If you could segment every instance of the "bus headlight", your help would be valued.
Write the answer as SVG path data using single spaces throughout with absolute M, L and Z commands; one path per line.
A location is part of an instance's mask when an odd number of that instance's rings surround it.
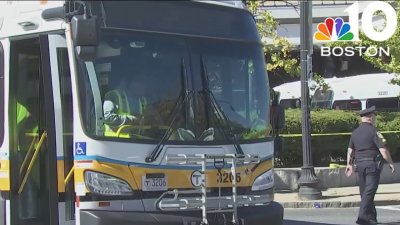
M 252 186 L 251 190 L 254 191 L 259 191 L 268 189 L 273 187 L 274 185 L 274 174 L 272 169 L 262 174 L 256 178 Z
M 127 182 L 118 178 L 108 175 L 91 171 L 86 171 L 85 174 L 85 183 L 90 192 L 103 195 L 132 195 L 133 193 L 131 188 Z

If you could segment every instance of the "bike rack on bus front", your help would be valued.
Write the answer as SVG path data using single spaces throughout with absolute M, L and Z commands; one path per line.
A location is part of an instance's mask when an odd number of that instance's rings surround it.
M 258 164 L 260 161 L 259 156 L 246 154 L 241 155 L 233 154 L 194 154 L 190 155 L 186 154 L 168 154 L 166 160 L 167 164 L 171 165 L 201 165 L 201 173 L 202 175 L 200 187 L 190 190 L 180 190 L 176 189 L 169 191 L 163 193 L 156 202 L 156 204 L 160 210 L 166 211 L 185 210 L 189 210 L 202 209 L 202 224 L 208 225 L 207 214 L 210 213 L 223 213 L 228 212 L 232 213 L 232 224 L 238 224 L 237 207 L 246 206 L 263 205 L 269 202 L 263 195 L 237 195 L 236 168 L 239 165 L 245 165 Z M 207 197 L 207 189 L 206 174 L 207 166 L 210 167 L 210 165 L 214 165 L 214 167 L 220 171 L 224 166 L 230 166 L 232 181 L 232 196 L 221 196 L 221 194 L 217 197 Z M 207 209 L 207 201 L 219 201 L 219 206 L 217 208 Z M 180 198 L 179 195 L 195 195 L 199 195 L 199 197 Z M 225 201 L 223 205 L 221 205 L 221 201 Z M 166 197 L 169 195 L 173 195 L 173 197 Z

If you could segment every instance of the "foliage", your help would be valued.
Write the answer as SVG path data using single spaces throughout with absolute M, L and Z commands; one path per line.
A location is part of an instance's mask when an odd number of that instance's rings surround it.
M 360 36 L 361 41 L 358 45 L 369 46 L 374 46 L 378 48 L 381 47 L 386 47 L 390 48 L 390 52 L 391 56 L 388 58 L 387 56 L 377 57 L 368 56 L 367 54 L 363 54 L 363 58 L 372 63 L 376 67 L 389 72 L 394 73 L 400 73 L 400 50 L 398 47 L 400 44 L 400 29 L 397 28 L 395 33 L 392 37 L 387 40 L 382 42 L 378 42 L 371 40 L 361 31 Z M 400 8 L 400 0 L 390 1 L 397 12 Z M 398 78 L 392 81 L 394 83 L 400 84 L 400 77 L 396 77 Z M 400 24 L 400 14 L 397 13 L 397 23 Z
M 312 136 L 311 141 L 311 147 L 314 166 L 326 166 L 333 161 L 345 162 L 348 143 L 350 137 L 350 133 L 359 125 L 359 116 L 354 112 L 335 110 L 321 110 L 317 111 L 311 111 L 311 134 L 335 134 L 326 136 Z M 284 167 L 297 167 L 302 166 L 302 140 L 301 136 L 294 136 L 292 137 L 282 137 L 282 146 L 283 150 L 278 155 L 277 166 Z M 377 128 L 381 131 L 400 131 L 400 113 L 389 112 L 385 113 L 378 113 L 377 120 Z M 285 111 L 286 117 L 286 126 L 282 133 L 285 134 L 301 134 L 301 110 L 297 109 L 294 109 Z M 400 161 L 400 133 L 383 134 L 388 142 L 388 146 L 395 161 Z
M 319 89 L 320 90 L 324 93 L 331 88 L 328 83 L 326 83 L 322 75 L 315 73 L 314 72 L 313 79 L 316 85 L 310 87 L 311 90 L 315 90 Z
M 390 48 L 390 58 L 385 55 L 379 56 L 370 56 L 366 54 L 362 54 L 362 57 L 376 67 L 387 72 L 396 74 L 394 79 L 390 82 L 400 85 L 400 48 L 399 50 L 400 42 L 400 30 L 398 25 L 395 33 L 392 37 L 385 41 L 381 42 L 374 41 L 368 38 L 362 30 L 360 30 L 360 36 L 359 34 L 360 42 L 331 42 L 326 45 L 331 46 L 339 46 L 343 47 L 347 46 L 362 47 L 360 46 L 369 47 L 375 47 L 379 49 L 381 47 L 386 48 Z M 400 10 L 400 0 L 395 0 L 393 1 L 386 1 L 389 3 L 395 8 L 396 12 Z M 400 14 L 397 12 L 397 23 L 400 24 Z
M 327 133 L 350 132 L 358 126 L 359 120 L 359 116 L 354 112 L 349 112 L 338 110 L 314 110 L 310 112 L 311 118 L 311 133 L 319 133 L 317 134 Z M 281 133 L 288 134 L 301 134 L 301 109 L 289 109 L 285 111 L 285 120 L 286 124 L 285 128 Z
M 268 10 L 258 10 L 262 7 L 262 2 L 257 0 L 250 0 L 245 2 L 249 10 L 255 15 L 257 28 L 264 46 L 263 49 L 266 54 L 270 55 L 270 59 L 267 63 L 267 71 L 273 71 L 278 69 L 282 69 L 290 75 L 295 76 L 300 76 L 300 66 L 297 58 L 293 58 L 288 54 L 293 47 L 289 41 L 284 37 L 280 37 L 277 32 L 277 28 L 279 24 Z

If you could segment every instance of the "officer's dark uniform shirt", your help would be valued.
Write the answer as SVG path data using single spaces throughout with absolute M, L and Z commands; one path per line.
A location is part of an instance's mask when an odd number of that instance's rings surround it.
M 354 130 L 351 136 L 348 147 L 354 149 L 354 156 L 356 160 L 367 158 L 375 158 L 379 153 L 379 148 L 383 148 L 384 144 L 380 138 L 378 138 L 377 131 L 373 124 L 362 122 L 359 127 Z

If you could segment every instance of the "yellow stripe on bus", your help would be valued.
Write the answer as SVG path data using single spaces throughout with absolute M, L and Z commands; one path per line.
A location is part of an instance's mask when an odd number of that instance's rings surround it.
M 65 176 L 64 171 L 64 160 L 57 160 L 57 178 L 58 188 L 58 192 L 62 193 L 65 192 L 65 188 L 64 179 Z
M 106 162 L 101 162 L 94 160 L 90 162 L 90 166 L 80 166 L 80 162 L 76 160 L 74 171 L 75 184 L 84 184 L 84 172 L 87 170 L 93 171 L 109 175 L 119 178 L 127 182 L 133 190 L 142 190 L 142 178 L 149 174 L 165 174 L 167 178 L 168 189 L 181 188 L 193 188 L 191 181 L 191 176 L 194 170 L 190 169 L 185 170 L 179 169 L 154 168 L 134 166 L 130 167 L 126 165 L 117 164 Z M 273 161 L 271 159 L 261 163 L 257 166 L 252 165 L 250 166 L 242 166 L 237 168 L 235 172 L 240 173 L 240 181 L 238 184 L 239 187 L 247 187 L 251 186 L 256 178 L 263 173 L 273 168 Z M 217 170 L 213 169 L 207 173 L 207 186 L 212 187 L 232 187 L 229 178 L 230 169 L 224 169 L 221 171 L 223 175 L 227 173 L 227 178 L 222 177 L 222 182 L 218 184 Z
M 129 166 L 103 162 L 99 162 L 93 159 L 91 168 L 75 166 L 73 175 L 76 183 L 84 183 L 84 171 L 89 169 L 90 170 L 106 174 L 125 180 L 135 190 L 142 190 L 141 178 L 147 174 L 166 174 L 168 181 L 168 188 L 172 189 L 175 188 L 193 188 L 191 181 L 191 176 L 193 169 L 183 170 L 159 168 L 135 167 L 131 167 L 132 171 Z M 260 175 L 273 167 L 272 159 L 260 163 L 257 167 L 251 166 L 247 167 L 247 166 L 238 167 L 237 172 L 241 174 L 241 180 L 237 186 L 251 186 L 255 179 Z M 0 160 L 0 191 L 10 191 L 9 160 Z M 61 193 L 65 192 L 65 185 L 64 160 L 57 160 L 57 170 L 58 192 Z M 207 177 L 208 177 L 207 183 L 211 187 L 230 187 L 230 182 L 217 183 L 218 178 L 215 170 L 211 170 Z M 230 169 L 225 169 L 221 172 L 229 173 Z
M 10 189 L 9 164 L 9 160 L 0 160 L 0 191 L 9 191 Z
M 0 160 L 0 191 L 10 191 L 10 173 L 9 160 Z M 58 188 L 58 192 L 65 192 L 64 177 L 64 161 L 62 160 L 58 160 L 57 163 L 57 168 Z

